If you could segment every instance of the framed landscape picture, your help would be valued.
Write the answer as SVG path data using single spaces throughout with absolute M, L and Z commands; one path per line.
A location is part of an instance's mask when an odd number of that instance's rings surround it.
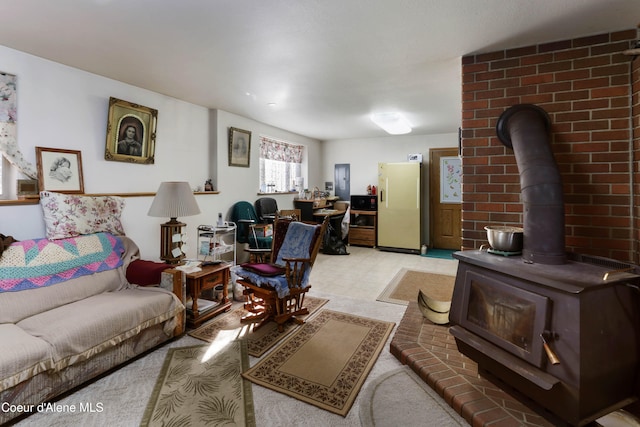
M 36 158 L 38 174 L 39 191 L 51 191 L 69 194 L 84 194 L 81 153 L 81 151 L 50 148 L 44 147 L 36 147 Z
M 246 130 L 230 127 L 229 130 L 229 166 L 250 167 L 250 156 L 251 132 Z
M 145 164 L 154 164 L 157 118 L 158 114 L 157 110 L 126 101 L 111 97 L 109 101 L 109 107 L 105 153 L 105 160 Z

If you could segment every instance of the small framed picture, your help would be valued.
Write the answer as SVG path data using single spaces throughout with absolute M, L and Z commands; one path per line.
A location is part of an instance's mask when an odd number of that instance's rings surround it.
M 39 198 L 38 190 L 39 192 L 38 184 L 38 180 L 28 179 L 17 179 L 17 195 L 19 199 L 35 198 Z
M 229 130 L 229 166 L 250 167 L 250 162 L 251 132 L 246 130 L 230 127 Z
M 154 164 L 157 118 L 158 112 L 154 109 L 111 97 L 109 101 L 109 107 L 105 153 L 105 160 L 145 164 Z
M 84 190 L 82 168 L 81 151 L 50 148 L 44 147 L 36 147 L 36 158 L 38 174 L 39 191 L 51 191 L 69 194 L 83 194 Z

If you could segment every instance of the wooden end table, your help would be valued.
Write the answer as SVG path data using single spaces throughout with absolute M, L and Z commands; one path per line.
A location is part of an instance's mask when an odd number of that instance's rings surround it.
M 193 327 L 197 327 L 204 322 L 221 313 L 230 310 L 232 304 L 228 296 L 228 286 L 230 278 L 230 263 L 223 262 L 219 264 L 205 266 L 198 272 L 186 274 L 186 294 L 191 296 L 191 309 L 187 309 L 187 324 Z M 198 299 L 203 291 L 214 289 L 218 285 L 223 285 L 222 296 L 215 306 L 202 310 L 198 308 Z

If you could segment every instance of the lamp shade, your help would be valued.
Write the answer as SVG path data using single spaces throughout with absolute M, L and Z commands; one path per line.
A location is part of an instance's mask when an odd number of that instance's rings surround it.
M 148 216 L 174 218 L 195 215 L 201 212 L 188 182 L 162 182 L 154 198 L 151 206 L 148 212 Z

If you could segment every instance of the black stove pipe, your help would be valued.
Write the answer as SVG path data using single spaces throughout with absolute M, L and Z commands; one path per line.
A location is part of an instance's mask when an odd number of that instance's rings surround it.
M 501 114 L 496 127 L 498 139 L 506 146 L 513 149 L 520 175 L 521 191 L 523 206 L 523 227 L 524 233 L 522 258 L 525 262 L 555 265 L 566 263 L 565 242 L 565 224 L 563 194 L 561 178 L 550 144 L 550 133 L 551 121 L 546 111 L 536 105 L 520 104 L 511 107 Z

